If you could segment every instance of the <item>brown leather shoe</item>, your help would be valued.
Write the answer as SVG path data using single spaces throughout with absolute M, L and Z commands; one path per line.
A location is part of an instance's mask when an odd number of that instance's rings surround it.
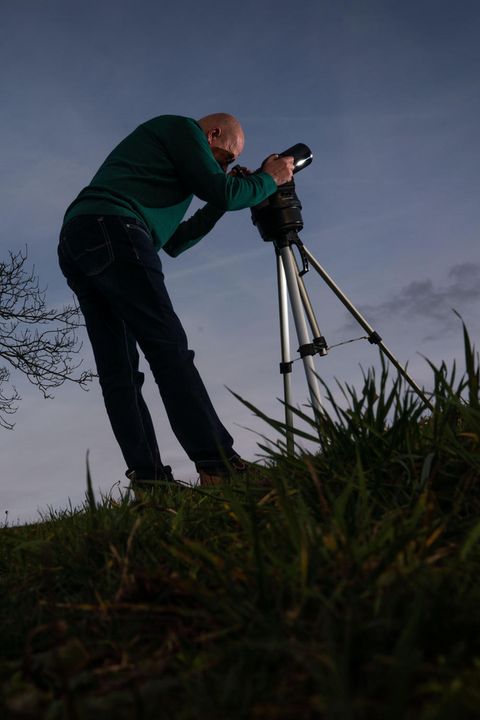
M 227 461 L 229 462 L 220 468 L 210 469 L 198 468 L 200 484 L 202 486 L 212 486 L 225 484 L 232 480 L 239 479 L 246 479 L 247 476 L 258 485 L 269 485 L 268 476 L 268 469 L 243 460 L 240 456 L 235 456 Z

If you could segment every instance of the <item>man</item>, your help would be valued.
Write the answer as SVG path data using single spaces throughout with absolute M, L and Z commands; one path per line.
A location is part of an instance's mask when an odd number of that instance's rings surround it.
M 144 376 L 139 370 L 138 344 L 147 359 L 159 389 L 173 431 L 190 459 L 195 463 L 202 484 L 218 483 L 228 474 L 245 472 L 247 465 L 233 449 L 233 439 L 220 422 L 193 362 L 194 354 L 188 347 L 185 333 L 173 309 L 165 286 L 158 250 L 162 249 L 174 257 L 196 244 L 215 224 L 226 211 L 251 207 L 264 200 L 292 177 L 293 159 L 271 155 L 263 164 L 261 173 L 238 175 L 226 171 L 244 149 L 244 133 L 237 119 L 225 113 L 216 113 L 196 121 L 190 118 L 170 115 L 156 117 L 140 125 L 112 151 L 88 185 L 67 209 L 59 241 L 59 263 L 68 283 L 77 296 L 92 346 L 107 413 L 127 466 L 126 474 L 135 489 L 144 488 L 157 481 L 172 480 L 171 469 L 162 463 L 150 414 L 141 393 Z M 194 195 L 207 202 L 188 221 L 181 221 Z

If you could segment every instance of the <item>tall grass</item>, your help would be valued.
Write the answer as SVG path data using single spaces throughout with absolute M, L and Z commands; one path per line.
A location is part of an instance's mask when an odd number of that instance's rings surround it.
M 299 441 L 307 435 L 318 449 L 289 456 L 284 452 L 285 426 L 265 417 L 279 434 L 278 446 L 263 444 L 270 486 L 256 483 L 256 476 L 220 487 L 182 489 L 166 486 L 141 507 L 132 506 L 128 496 L 94 498 L 90 480 L 84 507 L 50 515 L 35 526 L 5 527 L 0 532 L 1 681 L 0 712 L 6 718 L 114 718 L 307 718 L 379 720 L 477 718 L 480 714 L 480 479 L 479 359 L 464 328 L 465 374 L 432 364 L 434 412 L 426 412 L 420 400 L 405 389 L 400 378 L 390 378 L 387 365 L 365 373 L 360 390 L 341 383 L 342 404 L 328 387 L 323 388 L 329 406 L 314 423 L 303 411 L 294 410 L 305 429 L 297 431 Z

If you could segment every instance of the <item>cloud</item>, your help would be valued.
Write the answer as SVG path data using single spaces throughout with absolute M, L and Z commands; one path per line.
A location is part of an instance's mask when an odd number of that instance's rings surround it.
M 458 328 L 458 322 L 451 309 L 457 310 L 461 314 L 475 302 L 480 300 L 480 264 L 472 263 L 463 263 L 452 266 L 447 275 L 447 281 L 443 284 L 435 284 L 431 279 L 415 280 L 406 285 L 392 297 L 377 305 L 362 306 L 361 311 L 371 324 L 381 321 L 389 320 L 393 318 L 422 319 L 428 320 L 431 332 L 424 340 L 430 340 Z M 348 325 L 349 329 L 354 325 L 354 321 L 349 321 Z

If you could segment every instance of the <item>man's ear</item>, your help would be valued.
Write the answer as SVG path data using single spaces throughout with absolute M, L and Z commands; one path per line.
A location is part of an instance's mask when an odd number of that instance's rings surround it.
M 215 140 L 220 137 L 221 133 L 222 133 L 221 128 L 216 127 L 212 129 L 207 132 L 207 140 L 210 146 L 215 144 Z

